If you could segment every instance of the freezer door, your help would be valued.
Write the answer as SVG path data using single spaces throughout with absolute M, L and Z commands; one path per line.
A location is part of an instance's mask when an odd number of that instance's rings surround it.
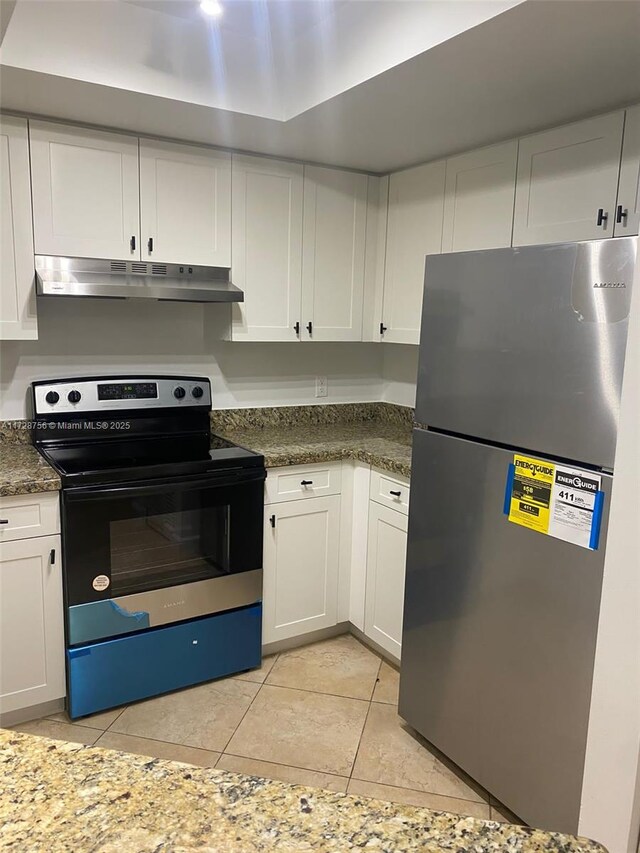
M 503 513 L 505 482 L 512 455 L 509 451 L 416 429 L 414 435 L 399 710 L 408 723 L 527 823 L 546 829 L 575 833 L 577 828 L 600 597 L 607 516 L 611 478 L 603 475 L 604 511 L 600 548 L 594 552 L 511 523 Z
M 428 256 L 426 266 L 416 417 L 417 422 L 463 435 L 514 446 L 612 469 L 613 465 L 632 281 L 638 237 Z

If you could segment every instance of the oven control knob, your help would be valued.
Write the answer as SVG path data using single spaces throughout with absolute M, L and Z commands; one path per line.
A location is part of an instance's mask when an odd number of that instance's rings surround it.
M 68 401 L 75 404 L 79 402 L 81 398 L 81 393 L 76 390 L 71 390 L 67 396 Z
M 173 393 L 175 398 L 180 399 L 184 398 L 186 393 L 184 388 L 181 386 L 179 386 L 175 388 Z
M 48 391 L 45 397 L 46 402 L 52 405 L 59 401 L 59 396 L 58 392 L 54 391 Z
M 203 395 L 203 390 L 201 386 L 194 386 L 192 390 L 192 394 L 194 398 L 198 399 L 202 397 Z

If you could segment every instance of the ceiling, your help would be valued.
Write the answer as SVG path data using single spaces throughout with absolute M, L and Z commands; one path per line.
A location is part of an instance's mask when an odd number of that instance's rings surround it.
M 18 0 L 2 48 L 3 64 L 230 111 L 284 122 L 517 4 L 520 0 L 381 0 L 220 0 L 224 14 L 213 20 L 202 13 L 198 0 Z
M 195 0 L 17 0 L 0 49 L 0 103 L 3 108 L 149 134 L 382 172 L 456 152 L 640 100 L 640 2 L 629 0 L 541 0 L 489 2 L 475 0 L 222 0 L 225 14 L 215 21 L 204 19 Z

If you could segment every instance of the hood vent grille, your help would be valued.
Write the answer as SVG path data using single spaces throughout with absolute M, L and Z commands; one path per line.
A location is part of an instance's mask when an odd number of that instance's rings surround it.
M 129 264 L 125 261 L 109 261 L 111 273 L 127 273 L 147 275 L 167 275 L 168 268 L 166 264 L 149 263 L 141 262 L 129 262 Z
M 56 257 L 35 255 L 37 294 L 41 296 L 52 296 L 57 295 L 127 299 L 132 298 L 149 298 L 157 300 L 196 302 L 226 302 L 243 301 L 244 293 L 229 281 L 229 268 L 140 262 L 135 261 Z

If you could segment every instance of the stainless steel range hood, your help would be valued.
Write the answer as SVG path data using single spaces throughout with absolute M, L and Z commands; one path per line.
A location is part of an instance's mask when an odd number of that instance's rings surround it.
M 66 296 L 128 299 L 132 298 L 192 302 L 235 302 L 244 301 L 244 292 L 229 281 L 229 270 L 224 268 L 136 261 L 90 259 L 35 255 L 36 291 L 38 296 Z

